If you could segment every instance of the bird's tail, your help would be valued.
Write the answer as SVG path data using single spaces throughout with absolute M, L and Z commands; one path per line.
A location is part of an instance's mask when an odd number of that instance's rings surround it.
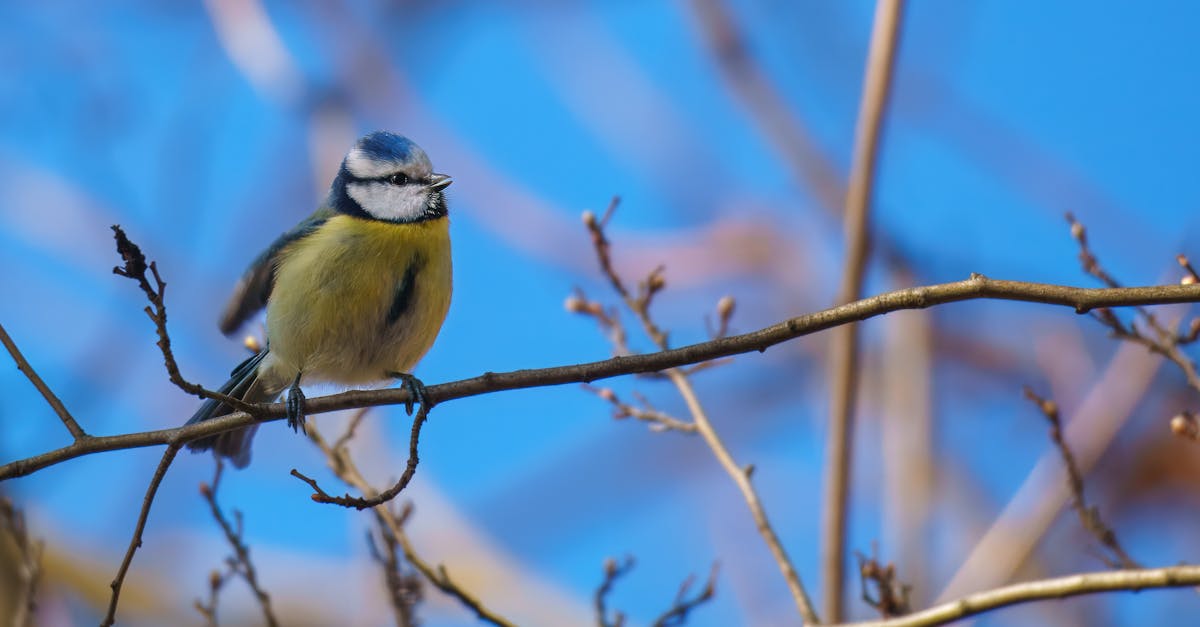
M 279 394 L 279 390 L 267 390 L 258 377 L 259 367 L 269 350 L 262 350 L 239 365 L 231 373 L 231 378 L 219 389 L 220 393 L 251 403 L 272 401 Z M 250 446 L 258 425 L 251 426 L 221 433 L 187 443 L 187 448 L 195 452 L 213 450 L 215 454 L 229 459 L 236 468 L 244 468 L 250 463 Z M 206 399 L 194 415 L 185 424 L 197 423 L 234 413 L 234 409 L 216 399 Z

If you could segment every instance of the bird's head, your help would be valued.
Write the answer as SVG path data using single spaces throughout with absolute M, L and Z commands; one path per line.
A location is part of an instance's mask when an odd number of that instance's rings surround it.
M 412 222 L 443 217 L 447 211 L 442 190 L 452 182 L 449 176 L 433 172 L 429 158 L 421 148 L 406 137 L 384 131 L 378 131 L 363 136 L 345 156 L 331 190 L 335 207 L 343 212 L 379 220 L 397 222 Z

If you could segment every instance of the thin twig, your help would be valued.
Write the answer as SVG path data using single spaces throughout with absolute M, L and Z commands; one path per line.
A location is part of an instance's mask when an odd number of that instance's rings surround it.
M 402 526 L 410 510 L 406 507 L 403 514 L 398 514 L 389 509 L 387 503 L 380 503 L 372 508 L 378 524 L 389 532 L 396 540 L 407 561 L 433 585 L 473 612 L 481 620 L 500 627 L 514 627 L 514 624 L 484 606 L 481 601 L 461 587 L 451 577 L 443 565 L 433 566 L 423 560 L 416 552 Z M 331 468 L 339 479 L 363 493 L 369 500 L 377 493 L 361 473 L 345 447 L 334 450 L 314 425 L 310 424 L 306 434 L 325 454 Z M 314 481 L 301 476 L 315 490 L 319 490 Z
M 604 561 L 604 577 L 601 583 L 597 588 L 593 596 L 597 622 L 598 627 L 623 627 L 625 620 L 625 615 L 617 610 L 610 621 L 607 605 L 607 597 L 611 592 L 617 580 L 632 570 L 635 565 L 635 561 L 632 556 L 627 556 L 620 562 L 610 557 Z
M 1083 527 L 1111 552 L 1115 559 L 1103 558 L 1108 566 L 1128 569 L 1140 568 L 1140 564 L 1131 558 L 1119 542 L 1113 530 L 1102 520 L 1097 507 L 1089 507 L 1085 499 L 1083 475 L 1072 452 L 1065 439 L 1057 404 L 1036 394 L 1032 389 L 1026 386 L 1023 391 L 1024 397 L 1035 404 L 1050 424 L 1050 437 L 1059 451 L 1067 471 L 1068 484 L 1071 494 L 1071 505 L 1077 514 Z
M 397 553 L 399 542 L 386 527 L 381 526 L 378 532 L 384 546 L 380 548 L 374 539 L 374 534 L 369 531 L 366 536 L 370 554 L 383 571 L 385 587 L 398 627 L 413 627 L 419 624 L 416 613 L 416 609 L 423 596 L 420 580 L 413 572 L 402 572 L 402 563 Z M 410 505 L 401 513 L 399 524 L 403 525 L 405 519 L 411 510 Z
M 1200 567 L 1193 564 L 1153 569 L 1132 569 L 1083 573 L 1049 579 L 1025 582 L 997 588 L 969 595 L 917 612 L 893 619 L 845 624 L 841 627 L 927 627 L 945 624 L 1008 606 L 1034 601 L 1065 598 L 1094 593 L 1118 591 L 1138 591 L 1150 589 L 1200 586 Z
M 887 618 L 905 615 L 911 611 L 910 597 L 911 587 L 901 582 L 897 577 L 895 565 L 890 562 L 885 565 L 880 563 L 876 555 L 877 548 L 873 546 L 873 554 L 869 557 L 856 551 L 861 588 L 861 596 L 864 602 L 878 611 L 883 618 Z M 876 594 L 870 593 L 873 586 Z
M 167 285 L 158 272 L 156 262 L 147 262 L 146 257 L 138 245 L 131 241 L 120 226 L 112 225 L 118 254 L 123 258 L 124 266 L 113 267 L 113 273 L 134 280 L 152 304 L 143 310 L 155 326 L 158 339 L 156 344 L 160 349 L 170 381 L 186 393 L 205 399 L 216 399 L 238 411 L 258 415 L 260 406 L 210 390 L 186 380 L 182 375 L 172 350 L 170 337 L 167 328 L 167 314 L 165 302 L 165 290 Z M 153 285 L 146 273 L 148 269 L 154 278 Z
M 121 588 L 132 561 L 135 551 L 142 545 L 142 536 L 157 490 L 170 466 L 182 445 L 178 443 L 172 443 L 166 449 L 148 485 L 132 537 L 122 562 L 114 579 L 110 585 L 112 591 L 109 605 L 101 627 L 108 627 L 114 624 L 116 611 Z
M 736 463 L 720 438 L 713 428 L 703 407 L 700 403 L 689 380 L 675 370 L 668 370 L 667 374 L 676 385 L 689 409 L 700 433 L 718 461 L 740 490 L 754 520 L 756 528 L 771 552 L 786 582 L 802 618 L 806 624 L 816 624 L 820 622 L 812 603 L 795 567 L 769 521 L 764 506 L 751 481 L 752 466 L 741 467 Z
M 26 376 L 55 412 L 76 441 L 90 437 L 77 422 L 57 396 L 31 366 L 8 334 L 2 325 L 0 325 L 0 341 L 6 348 L 21 372 Z
M 846 262 L 837 297 L 838 304 L 851 302 L 861 297 L 870 249 L 870 214 L 883 118 L 890 92 L 903 8 L 903 0 L 877 0 L 856 130 L 852 166 L 844 214 L 844 228 L 846 243 Z M 838 328 L 832 340 L 830 360 L 831 372 L 831 407 L 826 449 L 825 486 L 822 507 L 821 557 L 823 588 L 822 610 L 829 621 L 840 621 L 843 613 L 847 522 L 853 440 L 853 427 L 858 378 L 859 344 L 858 325 L 851 324 Z
M 631 417 L 649 424 L 652 431 L 677 431 L 692 434 L 697 432 L 696 424 L 676 418 L 649 406 L 639 407 L 628 404 L 622 401 L 611 388 L 593 386 L 588 384 L 583 384 L 583 388 L 613 405 L 614 409 L 613 418 L 619 420 Z
M 690 576 L 684 580 L 677 593 L 672 606 L 661 615 L 652 623 L 653 627 L 679 626 L 685 623 L 690 612 L 697 607 L 711 600 L 715 595 L 716 580 L 719 572 L 719 565 L 714 563 L 704 586 L 694 595 L 689 597 L 689 592 L 694 582 L 694 576 Z
M 906 309 L 921 309 L 953 302 L 978 299 L 1008 300 L 1066 306 L 1078 313 L 1109 307 L 1200 302 L 1200 284 L 1118 288 L 1087 288 L 989 279 L 977 274 L 964 281 L 900 289 L 825 310 L 792 318 L 759 330 L 657 352 L 623 356 L 592 362 L 555 367 L 483 374 L 477 377 L 426 387 L 426 398 L 433 404 L 500 391 L 594 381 L 619 376 L 661 371 L 739 354 L 764 351 L 774 345 L 856 321 Z M 259 423 L 281 419 L 287 414 L 284 402 L 258 405 L 259 417 L 240 412 L 183 427 L 110 436 L 96 437 L 0 466 L 0 480 L 23 476 L 73 458 L 93 453 L 186 442 Z M 411 400 L 409 390 L 402 388 L 359 390 L 307 399 L 305 408 L 308 415 L 385 405 L 403 405 Z
M 217 501 L 217 493 L 223 471 L 223 464 L 218 457 L 212 483 L 208 485 L 201 484 L 200 493 L 209 505 L 211 513 L 221 528 L 234 552 L 233 556 L 228 560 L 231 570 L 242 578 L 251 589 L 262 611 L 266 624 L 271 627 L 275 627 L 279 624 L 272 610 L 268 593 L 263 589 L 258 579 L 257 571 L 250 557 L 249 547 L 244 543 L 240 512 L 233 512 L 238 520 L 237 528 L 230 524 L 224 515 Z
M 348 494 L 339 497 L 330 495 L 320 488 L 314 479 L 308 477 L 293 469 L 289 473 L 313 487 L 314 493 L 311 497 L 314 502 L 338 505 L 359 510 L 377 506 L 391 500 L 407 487 L 414 475 L 419 462 L 418 449 L 421 428 L 427 419 L 431 404 L 423 403 L 419 407 L 413 422 L 410 434 L 409 455 L 406 467 L 399 480 L 388 489 L 368 497 L 354 497 Z M 338 441 L 344 444 L 352 436 L 355 423 L 351 422 L 348 434 Z
M 819 622 L 807 592 L 796 570 L 769 521 L 760 499 L 750 480 L 752 466 L 742 467 L 738 465 L 713 427 L 686 374 L 678 368 L 667 368 L 662 371 L 675 385 L 688 407 L 692 417 L 692 423 L 719 462 L 741 491 L 760 534 L 766 543 L 783 575 L 799 612 L 805 622 L 811 624 Z M 650 306 L 655 295 L 665 287 L 662 267 L 654 269 L 640 285 L 637 295 L 630 294 L 611 262 L 611 247 L 604 233 L 604 225 L 616 205 L 614 200 L 607 212 L 605 220 L 597 221 L 590 212 L 585 213 L 583 221 L 590 233 L 601 270 L 629 309 L 639 320 L 647 336 L 663 351 L 668 350 L 668 334 L 650 316 Z

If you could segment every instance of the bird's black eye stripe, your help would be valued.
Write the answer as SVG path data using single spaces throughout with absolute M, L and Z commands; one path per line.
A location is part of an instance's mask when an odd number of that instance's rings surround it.
M 398 172 L 393 174 L 386 177 L 386 181 L 391 184 L 396 185 L 407 185 L 410 181 L 409 177 L 406 174 Z

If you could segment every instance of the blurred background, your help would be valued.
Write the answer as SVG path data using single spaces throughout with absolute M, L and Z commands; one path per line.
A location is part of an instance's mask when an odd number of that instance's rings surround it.
M 449 189 L 455 269 L 454 303 L 440 338 L 415 373 L 430 384 L 499 371 L 605 359 L 612 349 L 591 320 L 566 313 L 562 302 L 575 288 L 612 303 L 578 216 L 623 197 L 609 229 L 618 266 L 631 282 L 663 263 L 668 287 L 653 311 L 676 345 L 705 340 L 720 296 L 736 298 L 735 333 L 831 305 L 843 262 L 840 214 L 873 9 L 872 3 L 776 0 L 283 3 L 241 0 L 171 3 L 0 3 L 0 322 L 89 433 L 109 434 L 175 427 L 199 404 L 168 383 L 137 286 L 110 273 L 117 260 L 108 226 L 120 223 L 164 273 L 174 348 L 186 378 L 217 387 L 246 351 L 222 335 L 214 322 L 237 277 L 258 251 L 316 207 L 355 137 L 388 128 L 412 137 L 455 182 Z M 927 0 L 908 5 L 881 154 L 868 292 L 963 279 L 974 271 L 996 278 L 1088 285 L 1062 213 L 1076 213 L 1106 268 L 1130 285 L 1177 281 L 1176 252 L 1200 255 L 1197 228 L 1200 88 L 1193 3 L 1113 4 Z M 1179 370 L 1136 347 L 1118 345 L 1097 322 L 1051 306 L 977 301 L 873 319 L 866 324 L 849 546 L 895 564 L 916 605 L 1016 580 L 1104 568 L 1095 543 L 1069 509 L 1044 417 L 1019 394 L 1024 384 L 1059 402 L 1087 477 L 1087 493 L 1136 559 L 1153 566 L 1199 560 L 1196 445 L 1170 437 L 1166 420 L 1197 402 Z M 438 406 L 424 431 L 408 529 L 417 549 L 497 612 L 521 624 L 587 624 L 605 557 L 635 556 L 637 567 L 617 583 L 608 603 L 644 625 L 668 607 L 681 581 L 720 562 L 716 599 L 691 614 L 690 625 L 798 624 L 792 600 L 735 487 L 698 438 L 612 419 L 609 405 L 576 385 L 483 395 Z M 251 467 L 224 476 L 221 505 L 240 511 L 259 576 L 284 624 L 389 625 L 393 617 L 365 539 L 369 515 L 313 502 L 292 467 L 343 493 L 311 443 L 275 422 L 260 429 Z M 818 528 L 828 389 L 825 334 L 744 356 L 695 376 L 701 399 L 739 464 L 750 464 L 767 511 L 812 594 L 819 597 Z M 160 448 L 89 455 L 1 485 L 46 544 L 38 624 L 97 623 Z M 202 624 L 193 604 L 230 551 L 197 488 L 214 473 L 210 456 L 182 454 L 163 482 L 117 614 L 124 625 Z M 1096 596 L 1006 609 L 979 624 L 1156 624 L 1200 609 L 1195 593 L 1160 591 Z M 67 433 L 26 379 L 11 366 L 0 369 L 0 462 L 68 444 Z M 382 486 L 402 471 L 410 422 L 399 407 L 369 414 L 353 448 L 365 472 Z M 627 401 L 636 390 L 663 410 L 684 417 L 685 406 L 667 382 L 626 378 L 608 382 Z M 230 582 L 220 598 L 222 624 L 260 624 L 262 615 L 242 583 Z M 429 588 L 419 614 L 426 625 L 477 624 L 456 602 Z M 847 584 L 851 617 L 869 618 L 853 567 Z M 326 435 L 337 435 L 345 415 L 315 417 Z

